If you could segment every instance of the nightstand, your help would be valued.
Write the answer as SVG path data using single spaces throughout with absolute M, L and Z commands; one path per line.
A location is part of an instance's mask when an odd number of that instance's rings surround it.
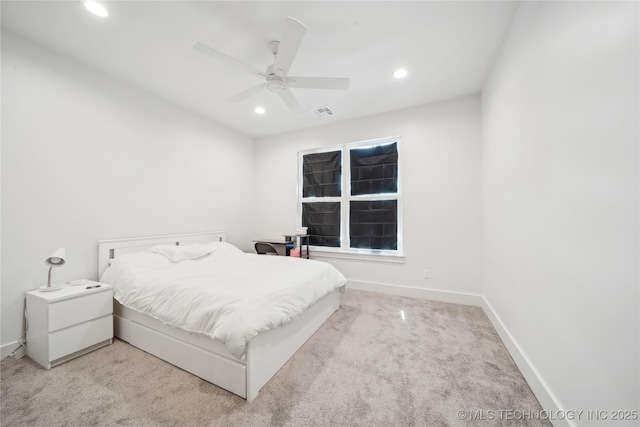
M 112 285 L 89 281 L 85 284 L 77 286 L 68 285 L 61 290 L 49 292 L 42 292 L 35 290 L 26 293 L 27 318 L 28 322 L 27 337 L 28 356 L 41 365 L 48 369 L 76 357 L 112 343 L 113 339 L 113 289 Z M 101 287 L 86 289 L 97 285 Z

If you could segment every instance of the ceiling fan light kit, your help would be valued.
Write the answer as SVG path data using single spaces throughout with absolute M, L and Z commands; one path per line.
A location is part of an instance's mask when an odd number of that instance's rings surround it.
M 266 86 L 269 91 L 276 93 L 280 93 L 286 90 L 287 86 L 286 82 L 283 78 L 273 75 L 269 75 L 266 80 Z
M 194 44 L 194 49 L 202 53 L 224 62 L 239 71 L 247 72 L 259 78 L 263 79 L 263 83 L 241 92 L 227 99 L 228 102 L 240 102 L 259 93 L 265 88 L 271 92 L 279 94 L 282 100 L 291 110 L 300 112 L 304 110 L 289 88 L 323 89 L 334 90 L 347 90 L 350 83 L 349 78 L 299 77 L 289 77 L 288 73 L 297 53 L 306 32 L 306 26 L 294 18 L 287 17 L 282 40 L 269 42 L 268 46 L 274 55 L 275 59 L 274 63 L 268 67 L 264 73 L 252 66 L 242 62 L 210 47 L 198 42 Z

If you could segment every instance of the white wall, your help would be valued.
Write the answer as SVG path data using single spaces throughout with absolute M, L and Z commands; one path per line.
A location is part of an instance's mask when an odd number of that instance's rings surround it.
M 570 410 L 640 410 L 639 227 L 639 62 L 638 2 L 522 2 L 503 50 L 482 95 L 483 128 L 484 226 L 484 297 L 560 408 Z M 575 424 L 590 425 L 586 415 Z M 602 425 L 616 425 L 610 417 Z
M 296 199 L 297 153 L 302 150 L 397 135 L 401 136 L 400 156 L 404 215 L 404 250 L 407 258 L 404 264 L 388 264 L 379 262 L 325 259 L 339 268 L 352 283 L 390 285 L 374 289 L 402 293 L 401 287 L 406 287 L 472 294 L 479 294 L 481 290 L 481 175 L 480 108 L 479 96 L 470 96 L 445 102 L 326 125 L 310 129 L 258 139 L 255 145 L 257 203 L 255 213 L 259 235 L 264 237 L 275 236 L 292 232 L 296 226 Z M 451 295 L 422 293 L 433 298 L 448 299 Z M 423 269 L 431 269 L 431 280 L 423 279 Z
M 248 250 L 253 235 L 246 225 L 251 222 L 251 197 L 253 193 L 253 141 L 109 77 L 10 34 L 2 33 L 2 236 L 2 350 L 18 339 L 23 327 L 24 292 L 45 284 L 47 270 L 43 262 L 57 246 L 67 248 L 67 263 L 53 272 L 54 281 L 97 277 L 97 241 L 101 239 L 205 231 L 226 230 L 231 242 Z

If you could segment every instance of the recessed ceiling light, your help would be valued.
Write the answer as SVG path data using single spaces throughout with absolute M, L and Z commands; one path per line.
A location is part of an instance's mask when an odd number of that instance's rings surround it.
M 85 0 L 84 5 L 89 11 L 98 16 L 102 17 L 106 17 L 108 16 L 108 12 L 106 8 L 102 5 L 96 2 L 90 1 L 86 1 Z
M 404 68 L 399 68 L 393 74 L 395 78 L 400 79 L 401 79 L 407 76 L 408 72 L 408 70 Z
M 265 113 L 265 109 L 262 107 L 256 107 L 254 111 L 255 111 L 255 113 L 260 115 Z

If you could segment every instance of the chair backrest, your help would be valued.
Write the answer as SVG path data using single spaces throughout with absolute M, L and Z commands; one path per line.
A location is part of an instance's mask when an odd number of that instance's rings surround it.
M 276 249 L 271 244 L 263 242 L 256 242 L 255 245 L 255 249 L 258 255 L 259 254 L 278 255 L 278 253 Z

